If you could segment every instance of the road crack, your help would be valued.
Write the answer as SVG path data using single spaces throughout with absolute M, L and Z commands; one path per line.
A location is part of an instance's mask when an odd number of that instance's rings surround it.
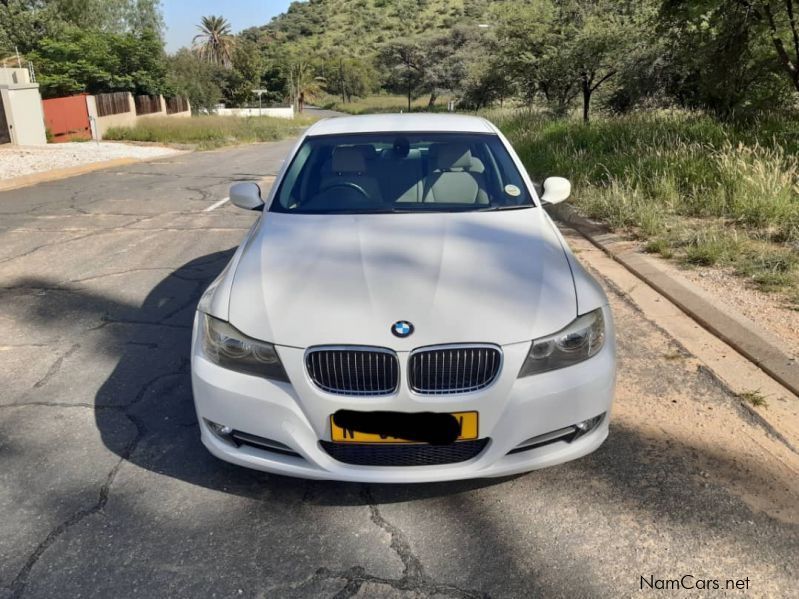
M 401 529 L 384 518 L 374 498 L 368 485 L 364 485 L 361 492 L 361 498 L 370 511 L 370 517 L 373 523 L 390 536 L 390 547 L 399 557 L 403 565 L 403 573 L 399 579 L 389 579 L 371 575 L 361 566 L 355 566 L 344 571 L 336 572 L 323 568 L 317 570 L 314 577 L 317 581 L 327 579 L 344 579 L 345 586 L 334 595 L 334 599 L 347 599 L 356 595 L 365 583 L 384 585 L 396 590 L 416 592 L 425 595 L 439 595 L 463 599 L 487 599 L 489 595 L 480 591 L 461 588 L 455 585 L 435 581 L 428 577 L 420 560 L 413 552 L 406 535 Z
M 32 385 L 35 390 L 45 385 L 54 376 L 58 373 L 64 361 L 80 348 L 80 344 L 75 343 L 69 349 L 54 362 L 42 378 Z
M 97 501 L 89 507 L 76 511 L 67 519 L 50 531 L 43 541 L 34 550 L 9 586 L 11 592 L 10 597 L 14 599 L 21 598 L 27 585 L 30 572 L 45 552 L 62 534 L 88 517 L 103 510 L 108 501 L 111 487 L 123 463 L 127 461 L 134 451 L 143 435 L 143 428 L 136 419 L 126 414 L 136 429 L 136 434 L 119 454 L 120 458 L 108 474 L 99 492 Z

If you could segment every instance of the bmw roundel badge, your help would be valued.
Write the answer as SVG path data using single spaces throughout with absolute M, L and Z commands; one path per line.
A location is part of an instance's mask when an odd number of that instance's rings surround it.
M 397 337 L 402 338 L 408 337 L 414 332 L 414 328 L 413 324 L 407 321 L 398 321 L 392 325 L 391 330 L 392 334 Z

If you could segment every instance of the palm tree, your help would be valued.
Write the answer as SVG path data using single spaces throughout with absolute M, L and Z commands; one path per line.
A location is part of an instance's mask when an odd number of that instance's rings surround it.
M 292 102 L 297 108 L 298 112 L 302 113 L 306 101 L 311 100 L 321 92 L 321 85 L 326 79 L 315 75 L 311 65 L 307 60 L 297 59 L 288 64 L 288 81 L 289 92 Z
M 203 60 L 226 67 L 230 67 L 234 42 L 234 38 L 231 32 L 231 25 L 223 16 L 213 16 L 202 17 L 201 24 L 196 27 L 202 32 L 193 38 L 193 48 Z

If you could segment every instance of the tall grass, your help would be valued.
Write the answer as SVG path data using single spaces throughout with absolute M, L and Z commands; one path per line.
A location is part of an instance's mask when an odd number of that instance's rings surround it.
M 771 289 L 796 283 L 795 273 L 799 265 L 799 148 L 799 119 L 772 115 L 724 124 L 704 114 L 677 112 L 647 113 L 599 120 L 588 125 L 572 120 L 554 120 L 535 112 L 494 112 L 487 114 L 509 137 L 534 178 L 555 175 L 567 176 L 574 182 L 576 206 L 587 215 L 604 220 L 614 228 L 624 229 L 648 241 L 647 248 L 692 264 L 727 264 L 762 287 Z
M 305 127 L 311 124 L 314 119 L 307 117 L 300 117 L 292 119 L 283 119 L 271 117 L 198 116 L 189 118 L 156 118 L 140 119 L 135 127 L 119 127 L 108 129 L 103 139 L 189 145 L 198 149 L 211 149 L 235 144 L 277 140 L 296 135 Z

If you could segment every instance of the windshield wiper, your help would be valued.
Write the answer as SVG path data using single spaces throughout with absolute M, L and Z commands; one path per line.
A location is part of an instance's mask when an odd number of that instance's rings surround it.
M 530 208 L 534 208 L 534 205 L 530 204 L 531 205 L 519 205 L 497 206 L 492 206 L 484 208 L 481 208 L 475 211 L 496 211 L 517 210 Z

